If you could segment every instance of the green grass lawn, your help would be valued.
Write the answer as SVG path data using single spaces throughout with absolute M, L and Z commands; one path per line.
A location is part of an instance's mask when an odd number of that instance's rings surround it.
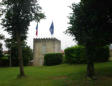
M 17 76 L 19 72 L 19 69 L 17 67 L 11 68 L 0 68 L 0 86 L 112 86 L 112 62 L 107 62 L 109 63 L 99 63 L 95 64 L 96 74 L 98 79 L 96 80 L 89 80 L 85 77 L 86 71 L 86 65 L 72 65 L 64 64 L 55 66 L 43 67 L 25 67 L 25 72 L 27 76 L 26 77 L 21 79 L 17 79 Z

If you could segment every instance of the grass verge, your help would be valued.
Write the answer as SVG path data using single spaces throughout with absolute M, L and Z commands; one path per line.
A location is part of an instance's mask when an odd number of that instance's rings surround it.
M 17 75 L 19 74 L 18 71 L 19 73 L 19 69 L 18 67 L 8 68 L 0 68 L 0 86 L 112 86 L 112 62 L 107 62 L 105 63 L 99 63 L 95 64 L 95 68 L 97 77 L 99 79 L 95 80 L 87 80 L 86 76 L 85 78 L 86 70 L 86 65 L 71 65 L 65 64 L 54 66 L 35 67 L 25 67 L 25 72 L 27 76 L 27 77 L 21 79 L 17 79 Z

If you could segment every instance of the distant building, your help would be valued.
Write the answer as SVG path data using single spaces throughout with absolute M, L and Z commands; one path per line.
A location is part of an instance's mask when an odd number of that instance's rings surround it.
M 33 58 L 34 56 L 33 61 L 33 65 L 36 66 L 42 66 L 44 62 L 44 55 L 47 53 L 60 53 L 61 51 L 61 44 L 60 40 L 59 40 L 55 38 L 44 38 L 40 39 L 41 38 L 37 39 L 34 39 L 34 45 L 33 50 L 34 48 L 33 53 L 34 51 Z
M 10 54 L 10 51 L 3 51 L 3 55 L 7 55 Z

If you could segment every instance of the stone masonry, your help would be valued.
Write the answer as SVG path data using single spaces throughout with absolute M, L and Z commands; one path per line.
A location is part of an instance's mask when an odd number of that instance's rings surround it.
M 33 57 L 33 65 L 36 66 L 42 66 L 44 62 L 44 55 L 47 53 L 59 53 L 61 50 L 61 44 L 60 40 L 59 40 L 55 38 L 41 38 L 43 39 L 40 38 L 38 39 L 34 39 L 34 43 L 33 41 L 34 45 L 34 49 L 33 47 L 34 51 L 33 49 L 34 54 L 33 55 L 34 59 Z

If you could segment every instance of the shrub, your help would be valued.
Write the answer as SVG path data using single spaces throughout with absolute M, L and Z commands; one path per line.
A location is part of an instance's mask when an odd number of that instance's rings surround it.
M 7 59 L 0 59 L 0 67 L 8 67 L 9 65 L 9 60 Z
M 66 48 L 65 50 L 65 54 L 66 62 L 71 64 L 76 63 L 85 63 L 86 62 L 85 55 L 85 48 L 82 46 L 76 45 L 78 46 Z
M 47 66 L 53 65 L 57 65 L 62 63 L 63 59 L 63 57 L 61 53 L 48 53 L 50 54 L 45 54 L 44 59 L 44 65 L 49 65 Z
M 29 60 L 30 62 L 33 58 L 33 53 L 32 49 L 28 46 L 27 46 L 23 48 L 23 58 L 24 66 L 27 66 L 29 64 Z
M 28 62 L 33 59 L 33 53 L 32 49 L 28 46 L 27 45 L 22 47 L 22 51 L 23 55 L 22 53 L 23 57 L 23 61 L 25 67 L 26 66 L 30 63 Z M 18 62 L 18 51 L 17 46 L 15 47 L 13 47 L 11 53 L 11 58 L 12 66 L 18 66 L 19 65 Z
M 0 67 L 8 67 L 9 66 L 9 62 L 8 55 L 4 55 L 3 57 L 0 57 Z
M 87 62 L 86 57 L 86 52 L 84 51 L 86 51 L 84 46 L 83 46 L 78 45 L 73 47 L 67 48 L 65 50 L 65 54 L 66 62 L 69 63 L 73 64 L 74 63 L 80 63 L 78 64 L 82 63 L 86 63 Z M 95 48 L 94 57 L 94 62 L 104 62 L 108 61 L 109 57 L 109 47 L 107 46 L 103 47 L 97 47 Z

